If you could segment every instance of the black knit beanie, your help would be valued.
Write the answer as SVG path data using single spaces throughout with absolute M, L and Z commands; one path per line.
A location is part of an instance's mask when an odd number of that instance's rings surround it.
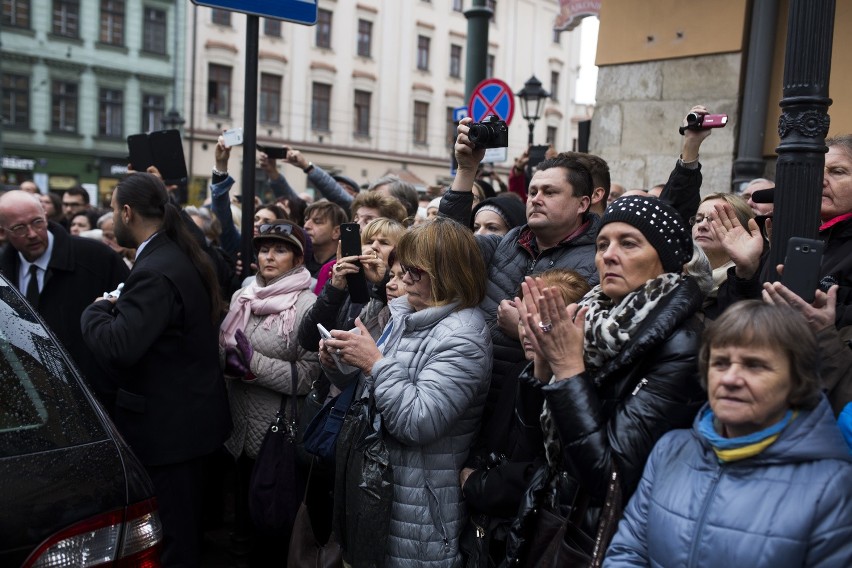
M 691 259 L 693 251 L 691 233 L 678 212 L 672 207 L 659 199 L 636 196 L 620 197 L 607 207 L 602 218 L 601 227 L 610 222 L 624 222 L 638 229 L 655 249 L 659 256 L 664 269 L 668 272 L 680 273 L 684 264 Z

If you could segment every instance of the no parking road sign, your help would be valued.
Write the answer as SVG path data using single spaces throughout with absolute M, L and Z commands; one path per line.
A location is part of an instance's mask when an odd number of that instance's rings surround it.
M 488 115 L 496 115 L 510 125 L 514 112 L 514 94 L 508 85 L 500 79 L 490 78 L 481 82 L 472 93 L 468 105 L 469 114 L 475 122 L 479 122 Z

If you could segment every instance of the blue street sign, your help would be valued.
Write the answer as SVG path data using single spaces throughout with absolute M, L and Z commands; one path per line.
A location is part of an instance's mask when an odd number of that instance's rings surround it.
M 315 25 L 317 21 L 317 0 L 191 0 L 197 5 L 254 15 L 263 17 L 279 19 L 306 25 Z
M 461 106 L 453 108 L 453 121 L 457 123 L 461 121 L 464 118 L 468 116 L 467 110 L 468 110 L 467 106 Z
M 468 106 L 468 111 L 474 122 L 479 122 L 489 115 L 495 115 L 510 125 L 514 112 L 514 95 L 509 86 L 501 80 L 493 78 L 483 80 L 472 92 Z

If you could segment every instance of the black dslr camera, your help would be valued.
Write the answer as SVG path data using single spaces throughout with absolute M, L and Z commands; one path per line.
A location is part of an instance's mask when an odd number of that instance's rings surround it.
M 508 127 L 505 122 L 495 115 L 489 115 L 480 122 L 471 124 L 469 128 L 468 139 L 474 143 L 476 149 L 482 149 L 508 147 Z

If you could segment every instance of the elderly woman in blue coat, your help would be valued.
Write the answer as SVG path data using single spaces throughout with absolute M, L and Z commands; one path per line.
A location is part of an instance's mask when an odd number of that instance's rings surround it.
M 852 462 L 826 398 L 821 394 L 817 372 L 819 353 L 816 340 L 803 317 L 790 309 L 749 301 L 733 305 L 706 330 L 699 363 L 710 403 L 698 414 L 691 430 L 676 430 L 663 437 L 653 450 L 637 490 L 627 508 L 603 566 L 634 566 L 849 566 L 852 561 Z
M 492 351 L 489 329 L 478 307 L 485 293 L 485 268 L 476 242 L 469 229 L 447 218 L 438 218 L 429 223 L 416 226 L 402 236 L 396 250 L 403 273 L 406 294 L 390 302 L 391 319 L 376 343 L 359 320 L 360 334 L 336 330 L 320 344 L 320 360 L 331 380 L 341 389 L 358 379 L 358 390 L 371 393 L 383 420 L 393 479 L 393 499 L 384 555 L 384 566 L 421 566 L 453 568 L 462 565 L 458 542 L 467 514 L 457 479 L 479 425 L 489 385 Z M 337 354 L 343 362 L 361 371 L 346 377 L 337 372 L 331 353 Z

